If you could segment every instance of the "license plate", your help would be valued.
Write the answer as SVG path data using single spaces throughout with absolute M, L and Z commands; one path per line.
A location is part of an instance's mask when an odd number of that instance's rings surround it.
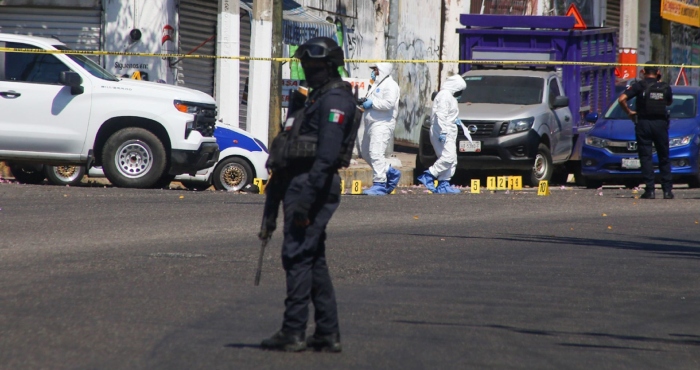
M 622 161 L 622 168 L 627 169 L 638 169 L 641 167 L 640 160 L 636 158 L 623 158 Z
M 471 142 L 467 141 L 460 141 L 459 144 L 459 151 L 462 152 L 480 152 L 481 150 L 481 142 L 479 141 L 475 141 Z

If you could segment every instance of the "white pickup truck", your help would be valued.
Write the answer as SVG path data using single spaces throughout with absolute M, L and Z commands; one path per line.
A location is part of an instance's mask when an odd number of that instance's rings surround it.
M 117 78 L 83 55 L 48 53 L 42 50 L 69 50 L 58 40 L 0 33 L 0 52 L 0 107 L 3 113 L 0 119 L 0 161 L 5 161 L 18 181 L 37 184 L 47 176 L 41 169 L 45 165 L 72 165 L 88 168 L 101 165 L 109 181 L 118 187 L 149 188 L 168 183 L 177 175 L 187 173 L 194 175 L 199 170 L 210 167 L 218 161 L 219 149 L 213 134 L 216 121 L 216 104 L 212 97 L 196 90 L 151 82 Z

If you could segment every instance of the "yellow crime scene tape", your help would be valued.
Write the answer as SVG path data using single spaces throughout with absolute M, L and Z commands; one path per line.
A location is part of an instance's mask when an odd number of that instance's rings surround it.
M 557 61 L 506 60 L 434 60 L 416 59 L 412 60 L 396 59 L 345 59 L 345 63 L 371 63 L 420 64 L 447 63 L 483 65 L 481 64 L 498 65 L 543 65 L 564 66 L 568 65 L 614 67 L 627 66 L 635 66 L 640 67 L 653 66 L 661 68 L 682 68 L 691 69 L 700 68 L 700 65 L 670 64 L 617 63 L 589 62 Z M 298 61 L 294 58 L 253 57 L 241 56 L 224 56 L 193 54 L 155 53 L 122 52 L 110 51 L 68 50 L 50 50 L 27 48 L 14 48 L 0 47 L 0 51 L 7 52 L 49 54 L 84 55 L 105 56 L 121 56 L 167 58 L 219 59 L 247 61 L 264 61 L 285 62 Z

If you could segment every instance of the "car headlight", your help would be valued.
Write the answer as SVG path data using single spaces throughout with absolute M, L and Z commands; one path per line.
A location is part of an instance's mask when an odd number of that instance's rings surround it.
M 608 140 L 600 138 L 593 136 L 587 136 L 585 140 L 586 145 L 587 145 L 600 148 L 604 148 L 608 146 Z
M 682 146 L 690 144 L 691 141 L 693 137 L 693 135 L 690 135 L 682 137 L 672 138 L 669 141 L 669 146 L 670 148 Z
M 528 117 L 530 118 L 512 120 L 508 123 L 508 127 L 507 129 L 506 134 L 510 134 L 527 131 L 531 129 L 534 123 L 534 117 Z
M 179 111 L 184 113 L 195 114 L 199 112 L 199 107 L 193 104 L 187 102 L 176 100 L 174 100 L 174 107 Z

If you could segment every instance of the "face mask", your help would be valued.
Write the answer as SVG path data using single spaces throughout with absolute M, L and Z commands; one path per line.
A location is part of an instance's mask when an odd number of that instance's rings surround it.
M 321 67 L 319 68 L 305 68 L 304 71 L 308 85 L 312 88 L 317 88 L 322 86 L 330 79 L 330 75 L 327 67 Z
M 464 90 L 460 90 L 454 93 L 453 94 L 454 97 L 457 98 L 461 96 L 463 91 Z
M 374 70 L 373 69 L 370 75 L 370 79 L 372 80 L 376 80 L 376 76 L 377 77 Z

